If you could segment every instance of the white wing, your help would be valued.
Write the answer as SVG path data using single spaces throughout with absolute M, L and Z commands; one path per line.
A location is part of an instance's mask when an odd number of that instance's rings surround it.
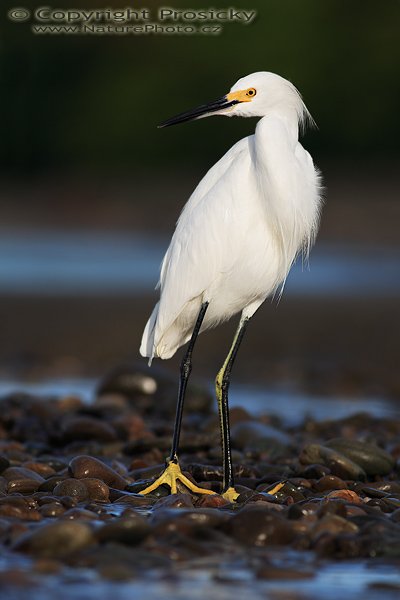
M 142 340 L 141 353 L 145 356 L 159 356 L 166 358 L 172 355 L 179 346 L 186 342 L 201 304 L 206 298 L 206 290 L 219 275 L 230 268 L 233 259 L 230 244 L 236 244 L 233 238 L 229 243 L 229 233 L 225 230 L 232 222 L 232 211 L 237 184 L 240 179 L 240 172 L 247 163 L 246 158 L 250 160 L 249 145 L 250 136 L 239 141 L 208 171 L 195 190 L 182 211 L 169 247 L 162 263 L 160 279 L 160 300 L 148 322 Z

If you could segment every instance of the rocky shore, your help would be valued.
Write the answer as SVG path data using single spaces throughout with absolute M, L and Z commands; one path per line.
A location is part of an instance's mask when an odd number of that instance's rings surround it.
M 0 585 L 19 585 L 33 575 L 62 577 L 66 570 L 92 572 L 105 581 L 132 581 L 155 572 L 178 578 L 181 571 L 199 563 L 212 563 L 214 576 L 219 566 L 230 564 L 233 571 L 243 564 L 254 581 L 314 578 L 320 559 L 338 560 L 361 558 L 400 559 L 400 421 L 361 414 L 344 419 L 317 422 L 310 418 L 291 428 L 276 418 L 251 416 L 244 407 L 231 409 L 233 455 L 239 499 L 232 505 L 220 495 L 222 477 L 218 422 L 213 399 L 206 390 L 193 384 L 189 390 L 181 444 L 181 465 L 187 476 L 216 494 L 194 498 L 184 487 L 174 496 L 162 487 L 151 497 L 138 494 L 162 469 L 170 444 L 175 407 L 176 382 L 160 371 L 155 377 L 122 367 L 103 379 L 91 404 L 76 397 L 44 398 L 15 393 L 0 400 L 0 542 L 3 558 L 0 567 Z M 278 560 L 283 552 L 296 553 L 296 561 Z M 270 493 L 278 483 L 283 484 L 275 494 Z

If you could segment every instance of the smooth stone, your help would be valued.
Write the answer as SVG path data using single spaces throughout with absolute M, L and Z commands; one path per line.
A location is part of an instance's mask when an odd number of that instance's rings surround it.
M 334 514 L 344 518 L 348 517 L 347 516 L 347 507 L 344 501 L 339 498 L 332 498 L 328 500 L 324 498 L 319 507 L 317 513 L 318 517 L 320 518 L 326 515 L 330 515 Z
M 74 458 L 70 461 L 69 466 L 70 473 L 77 479 L 82 479 L 87 478 L 94 479 L 99 479 L 111 487 L 122 490 L 126 488 L 127 484 L 123 477 L 119 475 L 116 471 L 101 461 L 93 457 L 86 455 L 82 455 Z
M 52 468 L 57 472 L 62 471 L 62 470 L 67 468 L 68 467 L 68 463 L 64 461 L 62 457 L 54 456 L 50 454 L 41 454 L 40 457 L 40 462 Z
M 10 496 L 5 498 L 0 498 L 0 517 L 10 517 L 18 519 L 24 521 L 39 521 L 42 517 L 38 510 L 29 506 L 24 500 L 26 500 L 21 496 L 16 496 L 14 497 Z M 3 504 L 2 500 L 7 500 Z
M 58 484 L 53 491 L 54 496 L 62 497 L 67 496 L 74 498 L 79 502 L 89 499 L 89 494 L 87 489 L 84 483 L 78 479 L 70 478 L 71 479 L 66 479 Z
M 107 523 L 96 532 L 96 537 L 101 543 L 110 542 L 116 542 L 128 545 L 135 545 L 139 543 L 149 535 L 151 528 L 146 518 L 137 513 Z
M 201 495 L 196 503 L 196 507 L 207 508 L 219 508 L 227 506 L 231 503 L 221 495 L 217 494 L 210 495 L 206 494 L 207 495 Z
M 62 473 L 57 473 L 56 475 L 52 476 L 47 479 L 40 485 L 38 489 L 39 491 L 48 492 L 53 492 L 54 488 L 60 483 L 68 478 L 68 474 Z
M 60 520 L 56 522 L 47 524 L 28 533 L 20 538 L 14 546 L 14 550 L 29 553 L 39 557 L 50 558 L 64 558 L 79 551 L 80 550 L 89 546 L 93 543 L 94 539 L 92 532 L 89 526 L 84 523 L 70 520 Z
M 109 489 L 108 485 L 99 479 L 93 478 L 86 478 L 81 480 L 80 480 L 86 488 L 89 496 L 89 499 L 94 502 L 109 502 Z
M 317 521 L 313 528 L 311 532 L 313 539 L 318 538 L 321 534 L 332 533 L 330 534 L 351 533 L 356 534 L 359 529 L 357 525 L 336 514 L 327 514 Z
M 53 495 L 48 494 L 45 492 L 37 492 L 36 495 L 36 499 L 38 503 L 39 506 L 43 506 L 43 505 L 55 502 L 59 504 L 61 504 L 60 500 Z
M 400 494 L 400 481 L 378 481 L 376 482 L 369 482 L 368 487 L 382 492 L 386 492 L 392 494 Z
M 245 545 L 263 546 L 288 544 L 292 541 L 295 535 L 292 525 L 292 521 L 288 521 L 275 511 L 257 505 L 255 506 L 247 506 L 232 518 L 229 523 L 229 529 L 233 537 L 241 543 Z
M 256 449 L 258 451 L 280 451 L 292 446 L 292 440 L 290 436 L 283 432 L 273 427 L 257 421 L 243 421 L 235 424 L 231 430 L 231 440 L 233 445 L 241 450 L 248 448 Z
M 179 493 L 175 494 L 171 494 L 166 497 L 158 499 L 154 506 L 154 510 L 158 510 L 168 508 L 193 508 L 193 503 L 192 496 L 188 493 Z
M 98 519 L 97 515 L 93 512 L 84 508 L 77 507 L 73 507 L 67 510 L 66 510 L 62 517 L 65 519 L 74 520 L 93 521 Z
M 351 503 L 358 504 L 362 504 L 362 500 L 359 495 L 355 492 L 347 489 L 341 489 L 337 490 L 333 490 L 327 494 L 326 499 L 330 499 L 335 498 L 344 500 Z
M 44 478 L 47 479 L 52 476 L 56 473 L 55 469 L 49 465 L 43 462 L 39 462 L 27 461 L 22 466 L 38 474 Z
M 40 484 L 37 480 L 29 479 L 18 479 L 16 480 L 12 480 L 8 482 L 7 487 L 7 493 L 11 494 L 16 493 L 27 494 L 31 494 L 39 488 Z
M 53 502 L 46 504 L 42 505 L 39 509 L 39 513 L 45 518 L 54 518 L 59 517 L 65 513 L 65 507 L 61 504 L 57 502 Z
M 386 475 L 391 472 L 395 465 L 395 460 L 390 454 L 375 444 L 368 443 L 356 440 L 352 440 L 344 438 L 334 438 L 325 443 L 326 446 L 340 452 L 342 454 L 360 466 L 364 470 L 367 475 Z
M 346 507 L 346 518 L 350 519 L 351 518 L 360 516 L 364 516 L 367 514 L 363 507 L 359 505 L 351 505 L 347 504 Z
M 316 490 L 322 492 L 332 490 L 347 489 L 347 484 L 343 480 L 336 476 L 332 475 L 327 475 L 322 477 L 317 481 L 315 482 L 315 486 Z
M 306 466 L 303 472 L 304 477 L 308 479 L 320 479 L 330 474 L 330 469 L 326 465 L 316 464 L 313 464 Z
M 303 449 L 300 455 L 299 459 L 302 464 L 307 464 L 322 463 L 327 465 L 333 474 L 343 479 L 349 479 L 366 481 L 366 474 L 362 467 L 336 450 L 317 444 L 307 444 Z
M 80 416 L 69 419 L 66 423 L 63 423 L 62 428 L 63 437 L 66 442 L 78 440 L 93 440 L 101 442 L 111 442 L 117 440 L 117 435 L 114 428 L 109 424 L 97 418 L 86 416 Z
M 39 485 L 45 481 L 43 477 L 37 473 L 27 468 L 22 467 L 18 467 L 10 467 L 4 470 L 2 476 L 9 482 L 17 480 L 28 479 L 38 482 Z

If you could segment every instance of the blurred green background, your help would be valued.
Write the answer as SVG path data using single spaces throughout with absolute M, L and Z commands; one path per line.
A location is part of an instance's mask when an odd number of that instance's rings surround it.
M 257 10 L 258 16 L 249 26 L 229 22 L 221 35 L 32 35 L 30 22 L 16 23 L 6 19 L 6 13 L 16 2 L 2 2 L 1 65 L 1 169 L 3 174 L 19 176 L 74 171 L 108 174 L 163 167 L 179 168 L 211 164 L 236 140 L 254 129 L 254 121 L 220 119 L 162 132 L 156 130 L 156 124 L 175 113 L 223 94 L 240 76 L 259 70 L 270 70 L 289 78 L 300 90 L 320 129 L 308 134 L 306 144 L 317 157 L 398 157 L 400 89 L 400 0 L 252 0 L 237 7 Z M 124 3 L 95 0 L 80 0 L 72 3 L 58 1 L 44 4 L 57 8 L 121 8 Z M 208 8 L 208 2 L 175 0 L 175 8 Z M 149 7 L 155 12 L 162 2 L 147 1 L 131 8 Z M 22 5 L 31 9 L 44 3 L 26 1 Z M 231 7 L 231 1 L 219 0 L 217 7 Z

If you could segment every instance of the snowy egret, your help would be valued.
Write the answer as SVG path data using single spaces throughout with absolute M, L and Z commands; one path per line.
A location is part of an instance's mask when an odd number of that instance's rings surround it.
M 220 418 L 223 460 L 223 496 L 232 501 L 236 499 L 230 444 L 228 394 L 231 370 L 248 322 L 268 296 L 282 293 L 285 280 L 297 255 L 302 252 L 307 256 L 317 233 L 321 200 L 320 177 L 310 155 L 299 142 L 299 129 L 313 121 L 298 91 L 292 83 L 271 72 L 258 72 L 237 80 L 228 94 L 217 100 L 171 118 L 159 126 L 164 127 L 213 115 L 260 117 L 254 134 L 239 141 L 207 172 L 184 207 L 162 264 L 159 284 L 160 297 L 144 329 L 140 352 L 145 357 L 169 359 L 181 345 L 189 342 L 181 367 L 176 419 L 171 452 L 164 473 L 140 493 L 149 494 L 162 484 L 169 485 L 172 493 L 176 493 L 178 480 L 195 493 L 213 493 L 195 485 L 182 474 L 177 458 L 185 393 L 192 366 L 192 352 L 199 333 L 241 312 L 240 321 L 231 348 L 216 378 L 216 391 Z

